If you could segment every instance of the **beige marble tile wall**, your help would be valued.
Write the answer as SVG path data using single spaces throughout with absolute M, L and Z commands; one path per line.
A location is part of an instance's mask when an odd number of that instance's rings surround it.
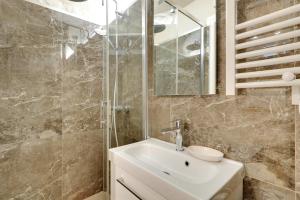
M 83 29 L 70 26 L 63 21 L 63 17 L 54 12 L 22 0 L 0 0 L 0 138 L 0 199 L 82 199 L 102 190 L 102 138 L 100 128 L 100 113 L 102 54 L 102 38 L 98 36 L 88 37 Z
M 190 129 L 184 136 L 184 141 L 185 145 L 203 145 L 219 149 L 225 152 L 225 157 L 244 162 L 246 169 L 246 177 L 244 183 L 244 199 L 273 200 L 289 200 L 299 198 L 300 187 L 299 136 L 299 120 L 298 107 L 291 105 L 291 92 L 289 88 L 260 89 L 241 90 L 237 96 L 225 97 L 225 0 L 217 0 L 218 10 L 218 51 L 218 95 L 201 97 L 158 97 L 153 94 L 153 73 L 151 67 L 149 70 L 150 97 L 149 104 L 150 126 L 150 134 L 155 137 L 170 141 L 169 137 L 160 135 L 160 129 L 172 126 L 171 121 L 178 118 L 185 120 L 189 125 Z M 247 20 L 277 10 L 299 3 L 293 0 L 241 0 L 239 4 L 240 13 L 246 13 L 243 15 L 239 15 L 239 21 Z

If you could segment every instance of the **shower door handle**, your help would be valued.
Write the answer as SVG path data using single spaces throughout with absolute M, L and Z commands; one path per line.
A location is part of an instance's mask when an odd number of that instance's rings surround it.
M 130 186 L 126 185 L 126 184 L 123 178 L 119 178 L 115 180 L 121 185 L 128 191 L 138 199 L 141 200 L 145 200 L 137 194 L 138 193 L 134 191 Z

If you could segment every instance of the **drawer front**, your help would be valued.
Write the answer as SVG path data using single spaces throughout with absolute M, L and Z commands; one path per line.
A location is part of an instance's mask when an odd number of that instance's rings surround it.
M 118 179 L 116 182 L 116 199 L 119 200 L 143 200 L 143 199 L 139 197 L 136 193 L 122 182 L 123 181 Z
M 167 200 L 162 196 L 154 191 L 146 185 L 140 180 L 132 176 L 122 169 L 114 165 L 113 164 L 111 168 L 112 170 L 111 178 L 112 188 L 112 200 Z

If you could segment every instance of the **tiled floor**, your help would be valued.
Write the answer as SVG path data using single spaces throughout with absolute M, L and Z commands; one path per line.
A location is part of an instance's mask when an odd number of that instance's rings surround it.
M 85 199 L 86 200 L 106 200 L 105 196 L 105 192 L 101 192 L 99 193 L 98 193 Z

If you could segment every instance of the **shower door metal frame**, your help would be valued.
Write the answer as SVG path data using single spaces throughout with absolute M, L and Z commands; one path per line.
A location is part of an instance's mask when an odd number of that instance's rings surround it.
M 142 95 L 143 101 L 142 105 L 143 109 L 143 134 L 144 140 L 145 140 L 149 138 L 148 119 L 148 34 L 147 36 L 148 30 L 148 20 L 149 4 L 151 0 L 141 0 L 142 2 L 142 35 L 143 51 L 142 50 L 143 57 L 143 61 L 142 80 Z

